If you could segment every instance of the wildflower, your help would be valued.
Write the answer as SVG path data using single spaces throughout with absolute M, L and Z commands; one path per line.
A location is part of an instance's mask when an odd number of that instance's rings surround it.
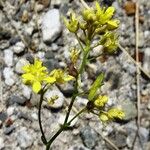
M 104 46 L 104 52 L 111 53 L 115 52 L 118 46 L 118 36 L 112 32 L 107 32 L 101 37 L 103 38 L 101 38 L 99 43 L 101 43 L 99 44 Z
M 49 77 L 51 77 L 49 78 L 54 77 L 56 81 L 56 83 L 64 83 L 74 79 L 74 77 L 68 74 L 66 74 L 68 73 L 60 69 L 55 69 L 50 73 Z
M 94 102 L 95 106 L 98 107 L 103 107 L 108 101 L 108 97 L 105 95 L 101 96 L 99 96 Z
M 67 28 L 70 32 L 76 33 L 79 28 L 79 23 L 76 17 L 75 13 L 72 12 L 70 16 L 70 20 L 69 21 L 65 18 L 64 17 L 64 22 Z
M 75 49 L 72 49 L 70 54 L 71 62 L 74 64 L 76 64 L 77 61 L 79 56 L 79 51 L 78 50 L 74 48 Z
M 100 120 L 103 122 L 107 122 L 109 119 L 107 115 L 108 114 L 102 113 L 99 115 Z
M 23 82 L 26 84 L 32 85 L 32 88 L 35 93 L 37 93 L 41 90 L 43 79 L 46 77 L 47 73 L 47 68 L 43 66 L 42 67 L 42 62 L 40 60 L 36 59 L 34 60 L 34 64 L 30 64 L 26 65 L 22 68 L 24 72 L 24 74 L 22 76 Z
M 111 119 L 120 118 L 118 119 L 123 119 L 125 116 L 125 114 L 121 109 L 117 108 L 113 108 L 111 109 L 106 113 L 108 113 L 108 117 Z

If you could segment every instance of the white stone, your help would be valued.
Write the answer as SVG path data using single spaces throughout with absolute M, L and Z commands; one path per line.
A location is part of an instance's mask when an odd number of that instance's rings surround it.
M 13 51 L 11 49 L 8 49 L 4 50 L 4 61 L 6 65 L 10 67 L 13 66 Z
M 15 82 L 15 75 L 12 68 L 6 67 L 5 67 L 3 71 L 3 75 L 5 79 L 5 84 L 9 86 L 12 86 Z
M 34 29 L 33 26 L 27 26 L 25 30 L 28 35 L 32 35 Z
M 22 67 L 30 63 L 26 60 L 27 59 L 22 58 L 16 63 L 15 70 L 16 72 L 20 74 L 23 73 Z
M 14 113 L 15 107 L 11 106 L 7 108 L 7 112 L 8 116 L 10 116 Z
M 56 109 L 59 108 L 61 108 L 63 105 L 65 97 L 63 95 L 59 90 L 59 89 L 55 87 L 56 88 L 47 91 L 44 96 L 45 98 L 46 100 L 47 98 L 47 101 L 53 97 L 56 96 L 58 96 L 58 99 L 55 100 L 54 104 L 50 104 L 52 105 L 48 104 L 48 106 L 49 106 Z
M 34 120 L 38 120 L 38 116 L 37 113 L 32 113 L 31 116 Z
M 22 42 L 17 42 L 14 46 L 13 48 L 14 52 L 18 54 L 24 51 L 25 47 L 24 43 Z
M 146 72 L 150 73 L 150 48 L 146 48 L 144 51 L 144 59 L 142 60 L 144 60 L 143 64 L 143 68 Z
M 21 88 L 22 86 L 22 93 L 25 98 L 30 99 L 32 91 L 31 88 L 30 88 L 27 86 L 23 84 L 22 84 Z
M 28 130 L 24 127 L 22 127 L 19 131 L 17 137 L 17 141 L 19 144 L 21 148 L 27 148 L 32 145 L 33 141 L 32 135 L 28 132 L 30 131 L 26 131 Z
M 4 140 L 1 136 L 0 139 L 0 149 L 3 149 L 5 145 L 4 142 Z
M 53 9 L 49 10 L 43 17 L 42 22 L 42 27 L 43 41 L 46 42 L 51 42 L 55 40 L 59 35 L 61 32 L 61 28 L 62 30 L 61 25 L 60 18 L 60 14 L 58 9 Z

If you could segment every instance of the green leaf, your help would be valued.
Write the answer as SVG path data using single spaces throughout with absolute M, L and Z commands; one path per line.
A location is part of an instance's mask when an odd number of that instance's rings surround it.
M 99 88 L 101 87 L 104 77 L 104 73 L 101 73 L 94 82 L 91 87 L 89 91 L 88 99 L 91 101 L 91 99 L 92 101 L 95 96 L 98 89 Z

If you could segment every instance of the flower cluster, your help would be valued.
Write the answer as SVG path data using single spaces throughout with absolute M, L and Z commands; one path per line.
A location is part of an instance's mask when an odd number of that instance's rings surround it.
M 118 44 L 118 37 L 113 31 L 118 28 L 120 22 L 116 19 L 113 19 L 114 11 L 115 13 L 115 7 L 101 8 L 98 2 L 95 3 L 95 8 L 91 7 L 90 9 L 90 7 L 83 10 L 80 17 L 76 17 L 76 15 L 73 11 L 70 16 L 70 20 L 68 21 L 65 17 L 64 20 L 65 24 L 69 31 L 73 33 L 77 34 L 77 33 L 79 29 L 83 31 L 85 37 L 83 37 L 82 41 L 86 41 L 87 37 L 91 41 L 93 40 L 95 36 L 98 36 L 99 38 L 99 42 L 95 45 L 103 45 L 105 54 L 106 53 L 112 53 L 116 51 Z
M 103 122 L 110 121 L 116 119 L 123 119 L 125 116 L 124 112 L 119 108 L 106 108 L 105 104 L 106 105 L 108 101 L 108 96 L 106 95 L 98 95 L 97 92 L 98 90 L 102 85 L 104 77 L 104 75 L 102 72 L 96 79 L 91 86 L 91 89 L 90 87 L 88 97 L 89 101 L 87 105 L 87 107 L 88 111 L 92 113 L 97 115 L 100 119 Z
M 94 98 L 93 101 L 88 101 L 90 102 L 91 108 L 88 110 L 94 114 L 96 114 L 102 122 L 105 122 L 117 119 L 123 119 L 125 116 L 125 114 L 121 108 L 111 108 L 106 111 L 106 107 L 105 105 L 107 104 L 108 100 L 108 96 L 104 95 L 102 95 L 98 96 L 95 100 Z M 88 109 L 88 104 L 87 107 Z
M 66 72 L 60 69 L 55 69 L 49 73 L 48 74 L 47 68 L 42 65 L 42 61 L 41 61 L 37 59 L 35 59 L 33 64 L 29 64 L 27 65 L 22 68 L 24 72 L 24 74 L 22 76 L 23 81 L 25 84 L 32 85 L 32 88 L 35 93 L 37 93 L 41 90 L 43 85 L 45 84 L 64 83 L 74 79 L 74 77 L 70 75 Z

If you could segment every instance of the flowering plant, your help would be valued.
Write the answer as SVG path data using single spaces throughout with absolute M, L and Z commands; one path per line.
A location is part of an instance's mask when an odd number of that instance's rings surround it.
M 98 89 L 100 89 L 103 84 L 103 81 L 105 76 L 103 72 L 101 72 L 91 86 L 86 92 L 82 92 L 82 95 L 86 96 L 88 100 L 87 106 L 82 109 L 70 120 L 69 119 L 70 113 L 77 96 L 80 96 L 81 87 L 80 85 L 82 76 L 86 66 L 89 61 L 89 56 L 91 51 L 96 47 L 100 45 L 103 46 L 102 54 L 111 54 L 116 52 L 118 44 L 118 37 L 116 33 L 115 29 L 117 29 L 119 25 L 119 20 L 113 19 L 114 11 L 115 11 L 114 7 L 101 8 L 98 2 L 96 2 L 94 7 L 89 7 L 84 9 L 79 17 L 73 12 L 70 15 L 70 21 L 64 18 L 64 22 L 68 30 L 73 33 L 78 41 L 81 50 L 76 49 L 72 49 L 70 55 L 70 67 L 65 70 L 61 69 L 55 69 L 49 73 L 46 67 L 43 66 L 41 60 L 35 59 L 33 64 L 29 64 L 23 67 L 24 73 L 22 76 L 23 82 L 26 84 L 31 85 L 34 92 L 40 95 L 39 112 L 38 114 L 39 118 L 39 122 L 40 128 L 42 135 L 42 140 L 46 147 L 46 150 L 49 150 L 51 145 L 60 133 L 68 128 L 73 120 L 77 117 L 82 113 L 92 113 L 98 116 L 101 122 L 106 122 L 111 121 L 117 119 L 122 119 L 125 115 L 121 108 L 108 108 L 106 105 L 108 101 L 108 96 L 106 95 L 98 94 Z M 44 99 L 43 97 L 46 91 L 54 84 L 62 84 L 74 80 L 74 89 L 73 93 L 63 125 L 60 128 L 50 139 L 46 139 L 43 129 L 41 121 L 41 111 L 42 103 Z M 48 100 L 48 104 L 53 105 L 58 98 L 58 95 L 52 97 Z M 93 46 L 93 42 L 95 38 L 98 38 L 98 42 Z M 84 36 L 79 37 L 79 32 Z M 79 61 L 80 65 L 77 65 Z

